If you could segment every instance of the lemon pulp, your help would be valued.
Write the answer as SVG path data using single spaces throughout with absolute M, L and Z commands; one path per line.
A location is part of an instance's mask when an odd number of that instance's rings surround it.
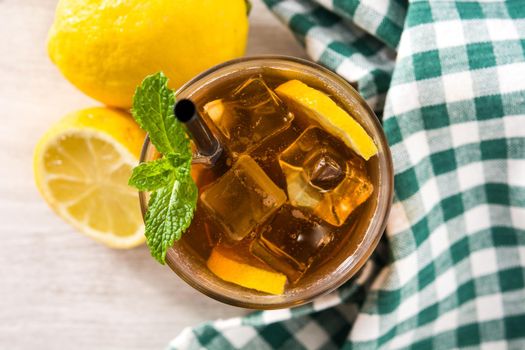
M 56 213 L 86 235 L 109 246 L 117 248 L 128 248 L 144 243 L 143 224 L 136 191 L 127 184 L 132 168 L 137 164 L 140 146 L 145 135 L 134 122 L 124 112 L 103 108 L 94 108 L 81 111 L 68 116 L 56 124 L 42 137 L 35 150 L 34 169 L 37 186 L 44 198 Z

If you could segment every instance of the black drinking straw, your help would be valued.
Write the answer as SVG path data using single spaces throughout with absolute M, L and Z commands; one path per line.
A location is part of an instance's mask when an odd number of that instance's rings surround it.
M 181 99 L 175 104 L 174 111 L 176 118 L 183 123 L 184 123 L 198 151 L 199 155 L 209 158 L 211 162 L 215 161 L 222 151 L 222 148 L 218 140 L 198 113 L 194 103 L 188 99 Z

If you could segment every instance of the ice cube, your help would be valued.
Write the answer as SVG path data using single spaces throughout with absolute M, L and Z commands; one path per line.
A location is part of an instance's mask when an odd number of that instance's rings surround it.
M 296 282 L 310 266 L 319 255 L 322 248 L 332 241 L 333 237 L 332 232 L 333 228 L 323 224 L 308 214 L 285 204 L 274 217 L 265 229 L 263 229 L 258 238 L 251 243 L 250 250 L 253 254 L 274 269 L 285 274 L 291 282 Z
M 209 102 L 204 107 L 204 111 L 214 123 L 223 135 L 230 151 L 239 154 L 248 152 L 264 140 L 288 128 L 293 120 L 293 116 L 279 98 L 259 75 L 248 79 L 235 89 L 227 97 Z
M 354 209 L 367 200 L 373 191 L 373 186 L 366 174 L 364 160 L 346 149 L 344 145 L 325 131 L 317 127 L 310 127 L 301 134 L 298 139 L 283 152 L 278 159 L 286 178 L 288 197 L 292 206 L 306 208 L 320 218 L 335 226 L 341 226 Z
M 315 154 L 307 161 L 305 167 L 309 173 L 310 182 L 315 186 L 325 190 L 329 190 L 334 188 L 345 178 L 345 169 L 346 165 L 343 160 L 339 159 L 333 155 L 324 152 L 319 155 Z
M 228 172 L 204 190 L 200 197 L 202 204 L 210 213 L 212 218 L 222 226 L 230 238 L 234 240 L 241 240 L 267 219 L 284 204 L 287 198 L 285 193 L 278 187 L 271 180 L 250 156 L 242 155 Z

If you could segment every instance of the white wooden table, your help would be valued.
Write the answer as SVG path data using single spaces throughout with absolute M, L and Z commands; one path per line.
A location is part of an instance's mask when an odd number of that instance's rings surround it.
M 47 31 L 51 24 L 56 0 L 0 0 L 0 279 L 0 349 L 161 349 L 183 328 L 209 319 L 222 318 L 245 314 L 245 310 L 224 305 L 198 293 L 184 283 L 166 267 L 161 266 L 150 257 L 147 248 L 143 247 L 128 251 L 115 251 L 100 245 L 79 234 L 55 216 L 39 196 L 33 182 L 32 167 L 32 152 L 38 138 L 50 125 L 68 112 L 99 104 L 83 95 L 65 80 L 48 59 L 45 46 Z M 260 0 L 253 0 L 250 34 L 247 55 L 273 53 L 304 56 L 303 51 L 288 31 L 269 13 Z

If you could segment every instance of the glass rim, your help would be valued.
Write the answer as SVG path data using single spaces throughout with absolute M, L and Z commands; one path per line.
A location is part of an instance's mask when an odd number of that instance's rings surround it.
M 383 155 L 380 159 L 378 154 L 378 165 L 387 176 L 381 176 L 380 190 L 385 193 L 378 193 L 377 205 L 372 218 L 359 245 L 353 253 L 346 257 L 337 268 L 338 274 L 321 288 L 316 285 L 309 294 L 289 297 L 283 299 L 283 295 L 277 296 L 267 295 L 255 297 L 256 301 L 250 300 L 241 300 L 235 297 L 234 293 L 227 295 L 220 293 L 197 282 L 192 276 L 175 263 L 169 260 L 169 249 L 167 256 L 167 263 L 174 272 L 189 285 L 202 293 L 218 301 L 235 306 L 254 309 L 276 309 L 301 305 L 311 301 L 319 296 L 327 294 L 338 288 L 359 272 L 362 267 L 369 259 L 380 240 L 385 229 L 393 198 L 393 164 L 389 146 L 378 118 L 361 96 L 350 83 L 332 71 L 311 61 L 295 57 L 282 55 L 259 55 L 239 58 L 221 63 L 199 74 L 176 90 L 175 96 L 214 73 L 224 68 L 251 62 L 279 61 L 304 65 L 320 72 L 345 92 L 351 95 L 366 111 L 366 117 L 371 123 L 373 127 L 373 132 L 380 142 Z M 140 162 L 146 161 L 150 145 L 149 135 L 146 135 L 141 151 Z M 143 217 L 145 218 L 147 207 L 146 193 L 140 191 L 139 195 L 140 205 Z

